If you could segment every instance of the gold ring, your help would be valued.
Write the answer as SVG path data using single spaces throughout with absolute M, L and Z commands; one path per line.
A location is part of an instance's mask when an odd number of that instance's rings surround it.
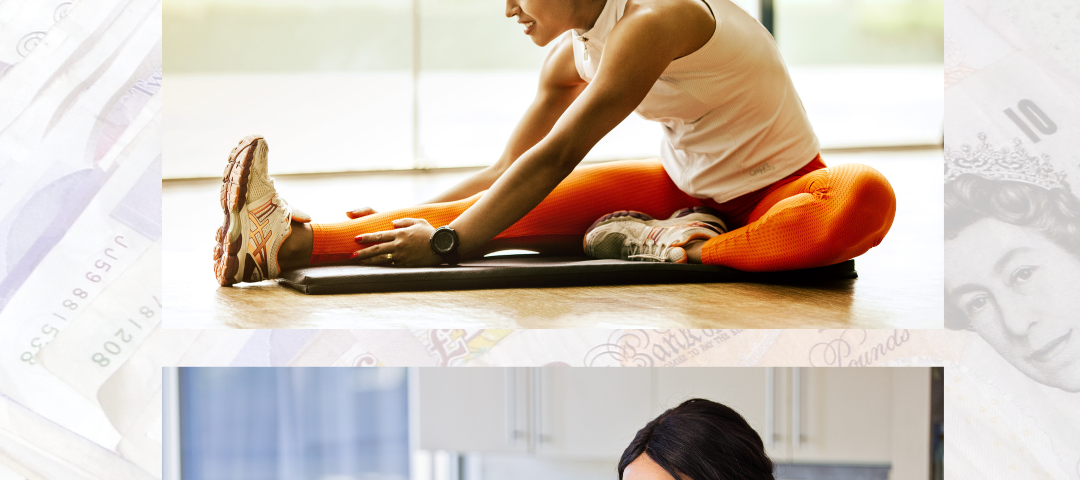
M 387 253 L 386 256 L 387 260 L 393 262 L 392 253 Z

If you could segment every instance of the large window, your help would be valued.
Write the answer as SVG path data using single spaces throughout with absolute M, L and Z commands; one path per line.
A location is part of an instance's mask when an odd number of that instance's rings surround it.
M 179 377 L 180 453 L 183 480 L 407 480 L 409 476 L 408 401 L 404 369 L 256 368 L 181 368 Z
M 274 173 L 412 168 L 413 164 L 412 143 L 412 4 L 405 0 L 166 0 L 163 4 L 163 45 L 168 91 L 164 104 L 164 178 L 219 176 L 227 154 L 240 138 L 253 133 L 265 135 L 271 148 Z
M 165 66 L 169 87 L 165 102 L 165 178 L 219 176 L 225 157 L 238 139 L 252 132 L 266 135 L 271 148 L 274 174 L 475 166 L 492 164 L 535 93 L 540 65 L 550 47 L 536 47 L 514 21 L 504 18 L 505 2 L 486 0 L 165 0 L 163 14 Z M 772 0 L 776 39 L 824 148 L 891 146 L 939 143 L 942 119 L 943 0 Z M 659 154 L 660 126 L 632 115 L 593 149 L 586 160 L 650 157 Z M 758 17 L 761 0 L 740 0 L 739 5 Z
M 774 34 L 783 57 L 792 65 L 940 65 L 944 58 L 944 0 L 774 0 Z

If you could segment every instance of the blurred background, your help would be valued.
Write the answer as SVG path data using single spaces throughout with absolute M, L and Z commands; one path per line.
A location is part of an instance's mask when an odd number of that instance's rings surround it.
M 474 167 L 492 164 L 534 94 L 540 65 L 549 48 L 536 47 L 513 20 L 504 18 L 504 2 L 493 0 L 165 0 L 163 6 L 164 71 L 169 85 L 165 99 L 164 178 L 218 177 L 228 152 L 243 135 L 263 133 L 273 149 L 273 174 Z M 771 28 L 825 150 L 940 145 L 942 138 L 943 106 L 942 68 L 944 47 L 943 0 L 743 0 L 738 4 Z M 661 126 L 632 115 L 588 154 L 587 161 L 658 156 Z
M 166 368 L 163 375 L 165 479 L 386 480 L 615 480 L 618 459 L 637 431 L 656 416 L 690 398 L 706 398 L 733 407 L 762 436 L 780 480 L 921 480 L 942 478 L 942 370 L 938 368 L 547 368 Z

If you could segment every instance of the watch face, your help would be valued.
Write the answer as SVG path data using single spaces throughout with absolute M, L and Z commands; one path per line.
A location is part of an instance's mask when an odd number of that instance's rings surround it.
M 434 244 L 438 252 L 443 253 L 448 251 L 452 248 L 454 241 L 452 232 L 447 231 L 439 231 L 434 238 Z

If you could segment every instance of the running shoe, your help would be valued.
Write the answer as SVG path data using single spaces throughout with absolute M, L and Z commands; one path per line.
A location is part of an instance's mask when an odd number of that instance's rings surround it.
M 601 217 L 587 230 L 584 241 L 585 255 L 596 258 L 619 259 L 637 261 L 687 263 L 687 255 L 682 246 L 693 240 L 708 239 L 726 232 L 726 226 L 714 210 L 704 207 L 694 207 L 677 211 L 668 220 L 657 220 L 646 214 L 634 211 L 619 211 Z
M 241 140 L 231 153 L 223 175 L 220 198 L 224 214 L 224 223 L 217 231 L 214 255 L 215 261 L 215 275 L 220 285 L 227 286 L 242 282 L 254 282 L 275 278 L 279 275 L 278 253 L 281 245 L 291 233 L 290 221 L 309 222 L 311 217 L 293 208 L 278 195 L 273 180 L 268 174 L 268 145 L 261 136 L 253 135 Z

